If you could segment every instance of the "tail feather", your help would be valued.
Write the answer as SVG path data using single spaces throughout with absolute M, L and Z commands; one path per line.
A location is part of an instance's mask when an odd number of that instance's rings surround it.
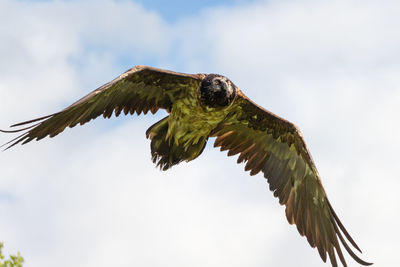
M 174 165 L 178 164 L 183 161 L 190 161 L 196 158 L 201 154 L 205 147 L 208 137 L 200 137 L 198 141 L 194 143 L 176 143 L 176 139 L 167 135 L 169 126 L 168 121 L 169 115 L 160 121 L 152 125 L 146 132 L 146 137 L 151 139 L 151 150 L 152 160 L 160 169 L 165 170 L 169 169 Z

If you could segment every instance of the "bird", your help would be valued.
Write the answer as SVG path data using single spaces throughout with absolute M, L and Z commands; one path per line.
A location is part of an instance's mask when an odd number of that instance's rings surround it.
M 160 109 L 166 110 L 168 115 L 148 128 L 145 136 L 150 139 L 151 159 L 161 170 L 167 170 L 183 161 L 189 162 L 195 159 L 202 153 L 209 138 L 215 137 L 214 147 L 220 147 L 220 151 L 227 151 L 228 156 L 238 155 L 237 163 L 246 163 L 244 169 L 252 175 L 263 173 L 274 196 L 278 198 L 281 205 L 285 205 L 286 218 L 290 224 L 295 224 L 301 236 L 305 236 L 310 246 L 317 249 L 322 260 L 326 262 L 328 256 L 332 267 L 338 266 L 337 256 L 342 266 L 347 266 L 341 245 L 354 260 L 361 265 L 367 266 L 373 264 L 363 260 L 355 254 L 354 249 L 361 251 L 340 220 L 329 201 L 318 172 L 302 134 L 296 125 L 276 115 L 253 102 L 229 79 L 220 74 L 187 74 L 146 66 L 138 65 L 128 70 L 113 80 L 107 83 L 60 111 L 49 115 L 15 124 L 9 127 L 20 127 L 15 130 L 0 130 L 5 133 L 22 133 L 4 145 L 8 149 L 18 144 L 25 144 L 31 141 L 56 136 L 66 128 L 84 124 L 102 115 L 105 119 L 113 115 L 118 116 L 122 113 L 127 114 L 155 113 Z

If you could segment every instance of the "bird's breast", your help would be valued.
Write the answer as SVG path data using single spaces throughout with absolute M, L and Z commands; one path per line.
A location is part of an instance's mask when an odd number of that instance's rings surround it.
M 218 109 L 202 106 L 197 97 L 187 97 L 183 99 L 175 101 L 172 106 L 171 113 L 169 117 L 169 123 L 168 138 L 174 138 L 176 143 L 196 143 L 202 137 L 207 137 L 214 128 L 225 118 L 229 111 L 228 108 Z

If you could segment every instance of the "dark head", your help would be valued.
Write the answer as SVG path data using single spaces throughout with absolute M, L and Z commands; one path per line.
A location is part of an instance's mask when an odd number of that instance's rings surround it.
M 235 98 L 237 93 L 236 87 L 230 80 L 223 76 L 214 74 L 208 74 L 203 80 L 201 84 L 200 90 L 201 96 L 200 96 L 202 103 L 209 107 L 224 107 L 230 105 Z

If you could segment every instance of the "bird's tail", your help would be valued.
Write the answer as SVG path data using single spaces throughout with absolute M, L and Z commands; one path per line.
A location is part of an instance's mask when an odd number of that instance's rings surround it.
M 190 161 L 196 158 L 201 154 L 205 147 L 208 138 L 202 137 L 195 141 L 197 142 L 184 142 L 178 144 L 173 136 L 168 136 L 168 131 L 169 125 L 168 121 L 169 115 L 163 119 L 152 125 L 146 132 L 146 137 L 151 139 L 151 150 L 152 160 L 161 170 L 166 170 L 175 165 L 183 161 Z

